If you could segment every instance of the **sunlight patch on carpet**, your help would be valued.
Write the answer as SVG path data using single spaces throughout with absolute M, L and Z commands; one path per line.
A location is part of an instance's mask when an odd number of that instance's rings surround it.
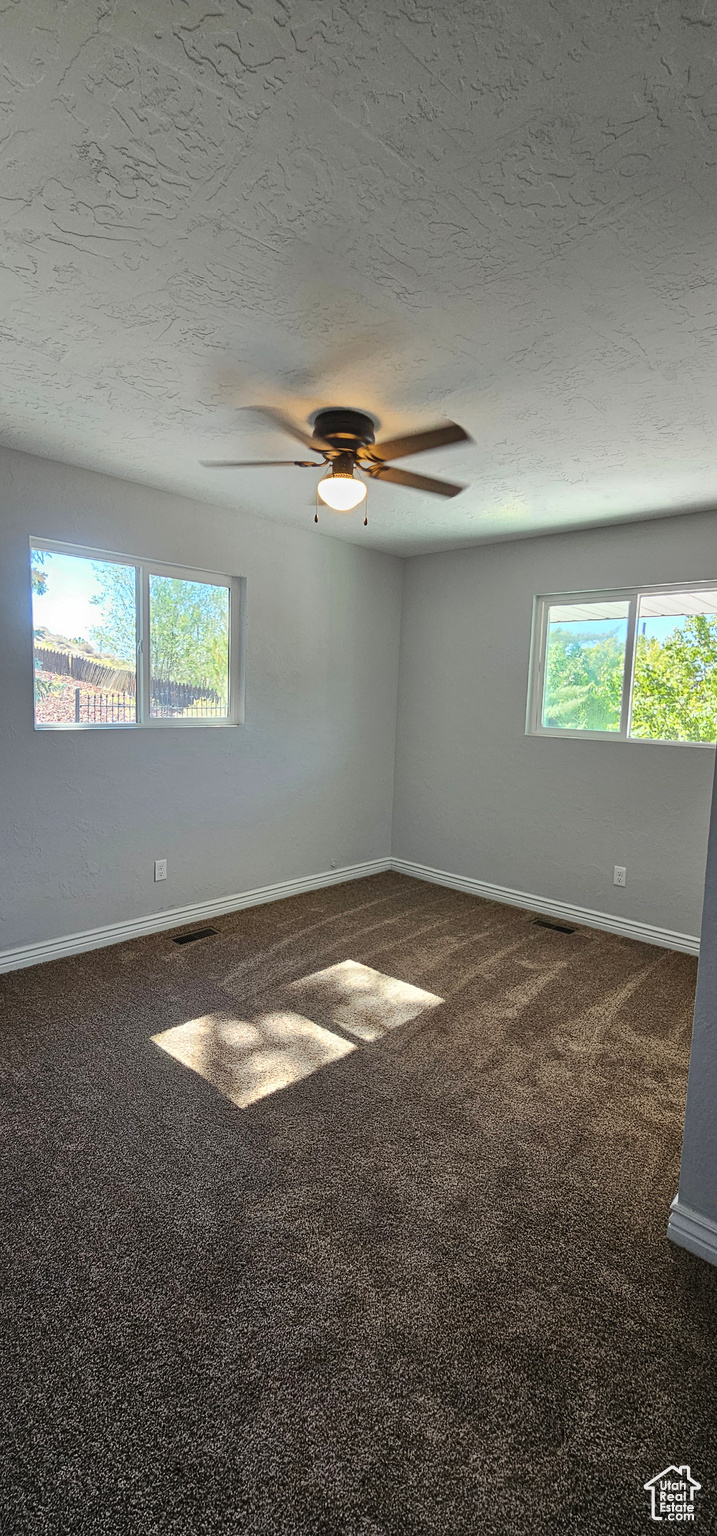
M 441 1005 L 443 998 L 351 960 L 347 960 L 291 983 L 286 990 L 303 1010 L 319 1017 L 329 1027 L 342 1029 L 365 1043 L 376 1041 L 389 1031 L 416 1018 L 426 1010 Z
M 241 1109 L 353 1053 L 358 1043 L 369 1044 L 443 1002 L 443 998 L 349 959 L 262 994 L 265 1007 L 243 1020 L 230 1013 L 216 1012 L 192 1019 L 151 1037 L 154 1044 L 185 1066 L 198 1073 Z
M 268 1095 L 301 1080 L 321 1067 L 345 1057 L 357 1048 L 353 1043 L 292 1012 L 260 1013 L 250 1020 L 240 1020 L 209 1014 L 186 1022 L 151 1038 L 153 1043 L 204 1078 L 238 1107 L 243 1108 Z

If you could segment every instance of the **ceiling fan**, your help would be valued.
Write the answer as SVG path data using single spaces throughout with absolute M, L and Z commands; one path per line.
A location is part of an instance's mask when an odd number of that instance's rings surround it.
M 289 466 L 319 468 L 328 464 L 328 472 L 318 483 L 318 495 L 324 503 L 336 511 L 347 512 L 359 505 L 366 495 L 366 484 L 354 474 L 357 468 L 370 477 L 444 497 L 453 497 L 465 489 L 463 485 L 420 475 L 392 466 L 388 461 L 431 450 L 454 443 L 472 441 L 464 430 L 453 422 L 376 443 L 372 418 L 363 412 L 335 408 L 323 410 L 316 415 L 312 432 L 297 425 L 280 411 L 269 407 L 254 408 L 277 428 L 320 455 L 319 461 L 201 461 L 206 468 L 225 468 Z

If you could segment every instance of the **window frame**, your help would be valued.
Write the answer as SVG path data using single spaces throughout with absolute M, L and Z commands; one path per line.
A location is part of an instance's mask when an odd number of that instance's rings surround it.
M 45 732 L 72 731 L 130 731 L 141 729 L 227 728 L 243 725 L 245 720 L 245 638 L 246 578 L 156 561 L 144 557 L 132 556 L 33 535 L 29 540 L 29 551 L 36 550 L 127 566 L 135 570 L 137 680 L 136 687 L 137 717 L 134 721 L 112 722 L 56 722 L 38 723 L 35 719 L 34 666 L 34 634 L 31 573 L 29 578 L 31 622 L 30 626 L 33 723 L 34 730 Z M 226 587 L 229 593 L 228 696 L 226 717 L 154 717 L 149 713 L 151 652 L 149 622 L 150 617 L 149 580 L 154 575 Z
M 529 668 L 528 697 L 525 733 L 534 736 L 658 746 L 699 748 L 714 751 L 717 743 L 633 736 L 629 732 L 634 682 L 634 662 L 639 605 L 641 596 L 717 590 L 717 579 L 648 584 L 633 587 L 540 594 L 534 597 Z M 595 731 L 543 726 L 542 715 L 549 608 L 553 605 L 591 602 L 628 601 L 628 609 L 620 725 L 617 731 Z

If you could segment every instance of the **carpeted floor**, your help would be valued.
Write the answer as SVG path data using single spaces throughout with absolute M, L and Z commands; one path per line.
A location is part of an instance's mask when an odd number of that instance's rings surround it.
M 516 1536 L 645 1532 L 651 1526 L 644 1482 L 670 1462 L 689 1465 L 701 1484 L 695 1525 L 717 1531 L 717 1271 L 667 1242 L 664 1228 L 676 1185 L 696 961 L 583 928 L 571 936 L 534 926 L 529 914 L 389 874 L 218 919 L 219 936 L 178 948 L 167 933 L 2 977 L 4 1060 L 7 1066 L 6 1169 L 0 1197 L 8 1263 L 0 1404 L 8 1441 L 0 1487 L 2 1532 L 282 1536 Z

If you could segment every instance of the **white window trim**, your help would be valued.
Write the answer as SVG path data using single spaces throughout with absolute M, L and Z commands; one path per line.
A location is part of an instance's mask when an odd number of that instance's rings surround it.
M 246 578 L 191 568 L 35 536 L 30 536 L 30 549 L 125 565 L 135 568 L 137 587 L 137 720 L 112 723 L 89 722 L 39 723 L 34 721 L 34 628 L 31 622 L 31 676 L 33 680 L 33 721 L 35 730 L 44 732 L 81 731 L 85 732 L 212 728 L 243 726 L 245 719 L 245 660 Z M 220 719 L 207 716 L 179 718 L 151 717 L 148 712 L 150 677 L 150 652 L 147 619 L 149 611 L 149 575 L 165 576 L 227 587 L 229 599 L 228 714 Z M 32 614 L 32 591 L 30 578 L 30 610 Z
M 632 736 L 628 733 L 633 687 L 633 666 L 639 597 L 650 594 L 708 591 L 717 590 L 717 580 L 702 580 L 642 585 L 638 587 L 543 594 L 534 597 L 530 658 L 526 734 L 557 739 L 574 739 L 646 746 L 687 747 L 715 751 L 715 743 Z M 542 711 L 548 614 L 551 605 L 583 601 L 629 601 L 620 728 L 616 731 L 590 731 L 571 728 L 547 727 L 542 724 Z

